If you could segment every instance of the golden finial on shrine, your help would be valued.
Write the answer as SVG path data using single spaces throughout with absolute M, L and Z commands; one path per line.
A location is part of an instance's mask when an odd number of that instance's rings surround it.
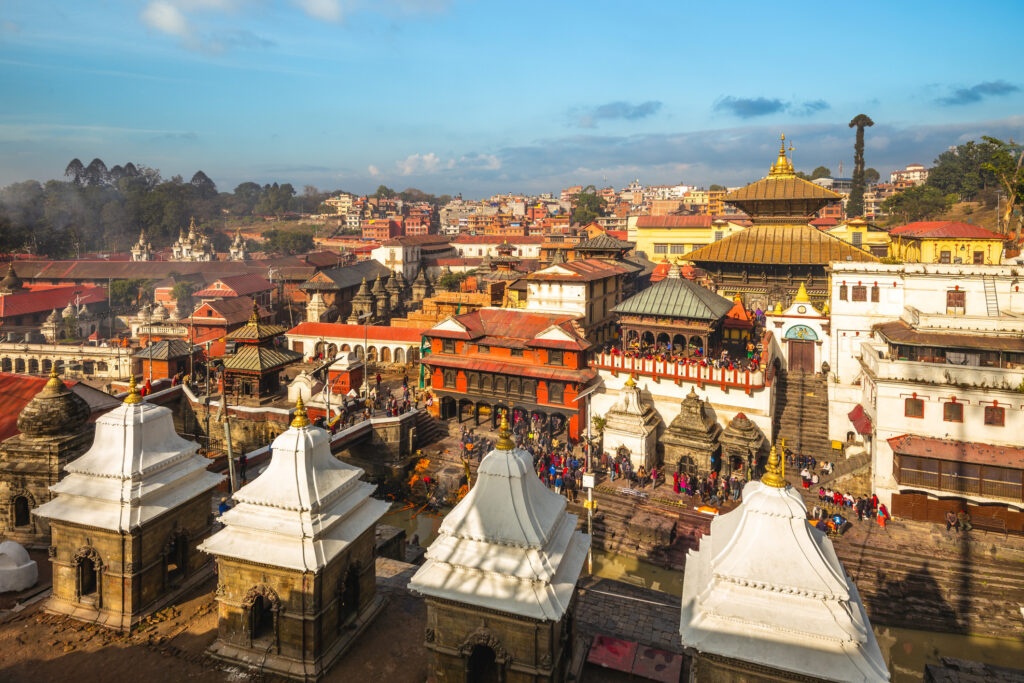
M 43 391 L 49 394 L 57 393 L 58 392 L 65 388 L 65 386 L 58 376 L 56 365 L 55 363 L 51 366 L 51 370 L 49 375 L 49 379 L 43 387 Z
M 780 463 L 781 459 L 774 445 L 771 449 L 764 475 L 761 477 L 761 481 L 764 485 L 776 488 L 785 488 L 788 484 L 783 475 Z
M 142 397 L 138 390 L 135 376 L 134 374 L 130 376 L 128 393 L 122 402 L 125 404 L 136 404 L 142 402 Z
M 293 419 L 290 427 L 299 428 L 309 427 L 310 423 L 304 404 L 300 395 L 296 402 Z
M 631 388 L 636 386 L 636 383 L 632 374 L 630 374 L 626 382 L 625 381 L 625 386 Z
M 508 411 L 503 409 L 501 422 L 499 428 L 499 437 L 495 445 L 495 449 L 506 451 L 511 450 L 516 447 L 511 438 L 511 431 L 508 420 Z

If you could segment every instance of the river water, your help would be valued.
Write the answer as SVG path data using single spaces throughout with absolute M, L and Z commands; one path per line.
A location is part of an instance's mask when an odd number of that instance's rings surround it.
M 938 663 L 940 656 L 960 658 L 1019 668 L 1024 660 L 1024 641 L 931 632 L 875 625 L 874 630 L 882 652 L 886 659 L 894 683 L 912 683 L 922 680 L 925 663 Z M 629 556 L 601 551 L 594 551 L 594 574 L 657 590 L 677 597 L 682 594 L 683 572 L 669 570 Z M 397 503 L 380 522 L 405 529 L 409 540 L 416 536 L 420 545 L 428 546 L 436 536 L 443 518 L 442 514 L 417 513 L 417 508 L 403 510 L 404 504 Z

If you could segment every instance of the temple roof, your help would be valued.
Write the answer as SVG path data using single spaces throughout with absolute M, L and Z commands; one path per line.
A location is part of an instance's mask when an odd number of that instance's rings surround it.
M 889 674 L 856 587 L 847 576 L 828 537 L 808 524 L 806 507 L 800 494 L 785 482 L 778 470 L 779 459 L 773 448 L 766 477 L 745 485 L 742 504 L 735 510 L 712 520 L 711 533 L 702 538 L 698 550 L 690 550 L 683 587 L 680 631 L 683 645 L 702 652 L 823 680 L 888 682 Z
M 677 272 L 643 290 L 615 306 L 613 311 L 620 314 L 644 315 L 714 321 L 721 318 L 732 308 L 732 302 L 686 278 L 679 277 Z
M 244 346 L 235 353 L 223 357 L 224 368 L 235 371 L 264 372 L 281 367 L 290 363 L 299 361 L 303 358 L 301 353 L 285 349 L 275 349 L 259 346 Z
M 216 487 L 225 477 L 207 471 L 208 460 L 198 454 L 198 444 L 181 438 L 175 433 L 172 410 L 144 402 L 136 391 L 133 380 L 129 394 L 124 403 L 97 419 L 93 445 L 85 454 L 65 466 L 66 477 L 50 488 L 55 498 L 36 509 L 35 514 L 44 518 L 121 532 L 127 532 Z
M 840 200 L 842 196 L 814 183 L 795 176 L 789 177 L 777 177 L 769 176 L 728 193 L 723 197 L 723 201 L 733 203 L 752 201 L 806 199 L 823 200 L 828 202 Z
M 877 258 L 865 250 L 853 246 L 834 236 L 807 225 L 781 225 L 763 224 L 754 226 L 733 234 L 694 251 L 683 257 L 699 265 L 714 262 L 771 265 L 826 265 L 834 261 L 858 261 L 877 262 Z
M 17 427 L 27 437 L 41 437 L 77 433 L 89 419 L 91 411 L 86 401 L 68 388 L 59 378 L 54 365 L 49 378 L 42 388 L 24 407 L 17 416 Z
M 635 247 L 635 243 L 617 239 L 604 232 L 590 239 L 579 243 L 574 248 L 578 251 L 619 251 L 631 249 Z
M 389 508 L 388 502 L 371 498 L 375 486 L 360 480 L 363 470 L 346 463 L 331 453 L 329 443 L 330 436 L 325 430 L 310 425 L 300 400 L 291 427 L 278 436 L 271 445 L 271 462 L 259 476 L 234 494 L 235 506 L 221 516 L 225 527 L 198 546 L 204 553 L 301 571 L 318 571 L 374 525 Z
M 151 344 L 134 355 L 134 358 L 141 359 L 168 360 L 190 356 L 198 347 L 183 340 L 173 339 L 167 340 L 165 339 Z
M 284 333 L 287 329 L 285 326 L 261 323 L 260 318 L 260 313 L 258 305 L 254 300 L 252 307 L 252 311 L 247 323 L 243 326 L 230 333 L 225 337 L 229 340 L 240 341 L 262 341 L 267 340 Z
M 444 519 L 437 538 L 427 550 L 426 560 L 410 581 L 409 589 L 420 594 L 541 620 L 558 621 L 568 610 L 591 540 L 576 528 L 577 516 L 566 513 L 566 499 L 544 486 L 536 476 L 531 455 L 508 441 L 507 419 L 497 446 L 480 462 L 476 481 L 468 493 Z

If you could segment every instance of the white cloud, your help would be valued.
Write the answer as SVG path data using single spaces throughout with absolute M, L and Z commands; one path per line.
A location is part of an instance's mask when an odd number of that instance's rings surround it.
M 459 166 L 464 167 L 481 170 L 496 170 L 500 169 L 502 165 L 500 160 L 495 154 L 478 154 L 460 157 Z
M 183 38 L 187 38 L 193 33 L 187 18 L 176 5 L 164 0 L 156 0 L 146 5 L 141 14 L 142 21 L 150 27 L 166 34 Z
M 342 8 L 340 0 L 293 0 L 310 16 L 315 18 L 333 22 L 339 21 L 342 17 Z
M 447 170 L 453 168 L 455 164 L 454 160 L 443 161 L 432 152 L 425 154 L 411 154 L 404 160 L 400 160 L 395 162 L 402 176 L 412 175 L 418 173 L 432 173 L 442 170 Z
M 369 165 L 368 167 L 368 171 L 371 177 L 377 177 L 380 173 L 379 169 L 374 165 Z

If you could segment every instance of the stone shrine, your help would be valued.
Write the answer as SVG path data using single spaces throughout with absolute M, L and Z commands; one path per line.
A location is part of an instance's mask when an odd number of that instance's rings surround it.
M 665 462 L 675 466 L 675 471 L 681 474 L 695 474 L 704 475 L 716 469 L 717 459 L 721 451 L 718 439 L 723 429 L 709 413 L 707 403 L 699 398 L 692 386 L 690 392 L 681 403 L 680 411 L 667 428 L 662 438 L 665 451 Z
M 82 456 L 65 466 L 66 476 L 50 489 L 57 496 L 34 511 L 37 516 L 50 522 L 52 541 L 49 551 L 53 569 L 53 593 L 45 609 L 125 631 L 148 614 L 169 603 L 205 578 L 209 569 L 207 559 L 196 551 L 196 545 L 209 533 L 212 525 L 211 494 L 225 477 L 207 471 L 208 460 L 198 454 L 198 444 L 183 439 L 175 433 L 172 410 L 144 402 L 138 392 L 133 375 L 125 402 L 97 420 L 93 446 Z
M 719 440 L 723 450 L 723 469 L 722 474 L 731 476 L 735 472 L 739 471 L 752 473 L 758 466 L 763 464 L 768 450 L 768 441 L 757 426 L 743 413 L 738 413 L 727 425 Z
M 93 425 L 89 423 L 90 409 L 85 401 L 66 387 L 58 377 L 55 369 L 51 369 L 50 378 L 39 393 L 25 406 L 17 420 L 19 433 L 0 443 L 0 531 L 5 539 L 13 540 L 30 547 L 50 545 L 50 527 L 45 519 L 33 518 L 32 511 L 53 497 L 50 488 L 61 479 L 63 467 L 87 450 L 92 441 Z
M 616 455 L 622 452 L 629 454 L 635 471 L 644 466 L 648 472 L 658 462 L 657 447 L 657 430 L 661 422 L 660 417 L 651 405 L 643 400 L 640 389 L 631 375 L 626 382 L 618 400 L 606 415 L 606 422 L 602 433 L 603 437 L 604 451 Z
M 773 447 L 763 479 L 745 484 L 741 506 L 712 520 L 710 534 L 701 538 L 699 549 L 689 551 L 683 583 L 680 634 L 691 656 L 691 680 L 754 683 L 797 681 L 888 682 L 889 673 L 855 585 L 846 574 L 827 535 L 809 525 L 803 497 L 783 479 L 778 452 Z
M 375 592 L 375 532 L 377 523 L 390 504 L 370 497 L 375 487 L 360 480 L 363 471 L 332 456 L 327 431 L 311 425 L 300 397 L 290 428 L 273 440 L 271 461 L 263 473 L 234 494 L 235 507 L 222 514 L 224 528 L 209 538 L 199 549 L 216 557 L 219 580 L 216 595 L 219 613 L 218 638 L 208 651 L 214 657 L 289 678 L 314 681 L 324 675 L 382 608 L 384 599 Z
M 589 537 L 577 530 L 577 516 L 566 513 L 566 499 L 545 487 L 535 475 L 531 455 L 513 444 L 505 413 L 495 448 L 481 460 L 473 488 L 444 519 L 436 539 L 427 550 L 426 560 L 409 583 L 410 590 L 425 597 L 427 608 L 426 646 L 431 654 L 430 671 L 438 683 L 460 681 L 562 681 L 568 679 L 574 639 L 575 588 L 590 545 Z

